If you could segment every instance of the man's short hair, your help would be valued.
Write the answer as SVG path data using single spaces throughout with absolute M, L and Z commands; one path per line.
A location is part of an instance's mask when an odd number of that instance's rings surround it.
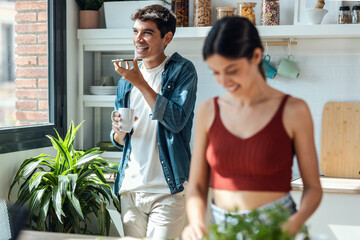
M 145 21 L 149 20 L 154 22 L 159 30 L 161 34 L 161 38 L 163 38 L 167 33 L 171 31 L 174 35 L 175 34 L 176 26 L 176 18 L 174 14 L 168 9 L 162 5 L 154 4 L 155 5 L 150 5 L 138 10 L 133 14 L 131 15 L 131 19 L 134 21 L 138 19 L 138 20 Z

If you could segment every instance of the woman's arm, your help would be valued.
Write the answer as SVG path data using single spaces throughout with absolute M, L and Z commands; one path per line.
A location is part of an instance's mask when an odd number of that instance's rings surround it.
M 207 199 L 209 184 L 209 167 L 206 158 L 206 150 L 208 142 L 208 138 L 207 133 L 212 121 L 211 118 L 211 109 L 212 99 L 201 104 L 198 108 L 195 120 L 195 129 L 194 148 L 191 160 L 189 183 L 186 198 L 186 209 L 189 225 L 183 230 L 182 239 L 201 239 L 206 232 L 206 226 L 205 219 L 207 204 Z
M 298 164 L 304 187 L 300 207 L 297 212 L 289 218 L 287 229 L 290 234 L 296 234 L 304 224 L 309 217 L 313 214 L 319 205 L 322 197 L 322 189 L 319 177 L 318 159 L 317 157 L 314 140 L 314 133 L 313 124 L 309 108 L 305 102 L 299 99 L 291 98 L 285 109 L 286 114 L 284 119 L 285 125 L 291 126 L 290 127 L 293 138 L 295 151 L 297 158 Z

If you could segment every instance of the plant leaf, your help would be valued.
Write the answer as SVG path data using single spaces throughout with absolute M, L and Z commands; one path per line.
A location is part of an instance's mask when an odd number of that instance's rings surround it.
M 66 146 L 57 139 L 52 136 L 47 135 L 48 138 L 52 140 L 51 141 L 53 145 L 60 153 L 60 154 L 68 164 L 69 168 L 73 167 L 72 158 Z M 67 166 L 66 165 L 63 161 L 61 165 L 60 163 L 60 168 L 58 174 L 59 174 L 65 170 L 63 169 Z
M 62 202 L 61 193 L 58 187 L 57 186 L 53 189 L 52 194 L 52 204 L 56 215 L 59 221 L 59 222 L 63 223 L 61 215 L 62 215 L 62 211 L 61 206 L 62 208 Z
M 30 205 L 30 211 L 35 212 L 39 209 L 40 206 L 42 201 L 42 198 L 47 189 L 47 187 L 45 187 L 39 190 L 33 191 L 35 192 L 29 193 L 31 194 Z
M 48 215 L 48 211 L 50 203 L 51 197 L 51 191 L 45 193 L 42 200 L 42 204 L 40 210 L 40 215 L 38 227 L 42 230 L 45 230 L 45 227 L 46 219 Z
M 66 196 L 66 192 L 68 188 L 70 180 L 69 180 L 68 176 L 64 175 L 59 175 L 58 178 L 58 187 L 61 194 L 61 197 L 64 198 Z
M 91 153 L 87 154 L 80 158 L 78 161 L 75 165 L 75 166 L 80 167 L 88 163 L 90 164 L 92 160 L 96 159 L 97 157 L 101 155 L 101 153 Z
M 36 172 L 31 178 L 29 185 L 29 190 L 31 193 L 33 189 L 36 188 L 37 188 L 41 181 L 43 176 L 47 173 L 45 172 Z
M 78 199 L 75 195 L 76 194 L 71 194 L 71 200 L 70 202 L 80 217 L 82 221 L 83 220 L 84 222 L 84 218 L 80 203 Z
M 66 175 L 68 176 L 70 187 L 72 193 L 73 195 L 76 189 L 76 187 L 78 176 L 77 174 L 70 174 Z

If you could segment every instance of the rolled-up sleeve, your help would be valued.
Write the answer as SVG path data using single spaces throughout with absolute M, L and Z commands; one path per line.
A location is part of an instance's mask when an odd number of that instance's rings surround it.
M 111 129 L 110 135 L 110 139 L 114 146 L 120 149 L 121 151 L 123 147 L 123 146 L 117 143 L 114 139 L 114 133 L 116 133 L 112 130 Z

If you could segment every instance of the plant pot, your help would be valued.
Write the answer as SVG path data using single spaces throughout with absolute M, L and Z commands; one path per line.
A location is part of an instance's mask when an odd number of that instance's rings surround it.
M 163 1 L 115 1 L 113 2 L 104 2 L 104 9 L 106 28 L 110 29 L 115 28 L 132 28 L 133 22 L 131 19 L 131 15 L 137 10 L 149 5 L 158 4 L 168 7 Z
M 90 29 L 99 28 L 99 11 L 95 10 L 83 10 L 79 11 L 79 28 L 82 29 Z

